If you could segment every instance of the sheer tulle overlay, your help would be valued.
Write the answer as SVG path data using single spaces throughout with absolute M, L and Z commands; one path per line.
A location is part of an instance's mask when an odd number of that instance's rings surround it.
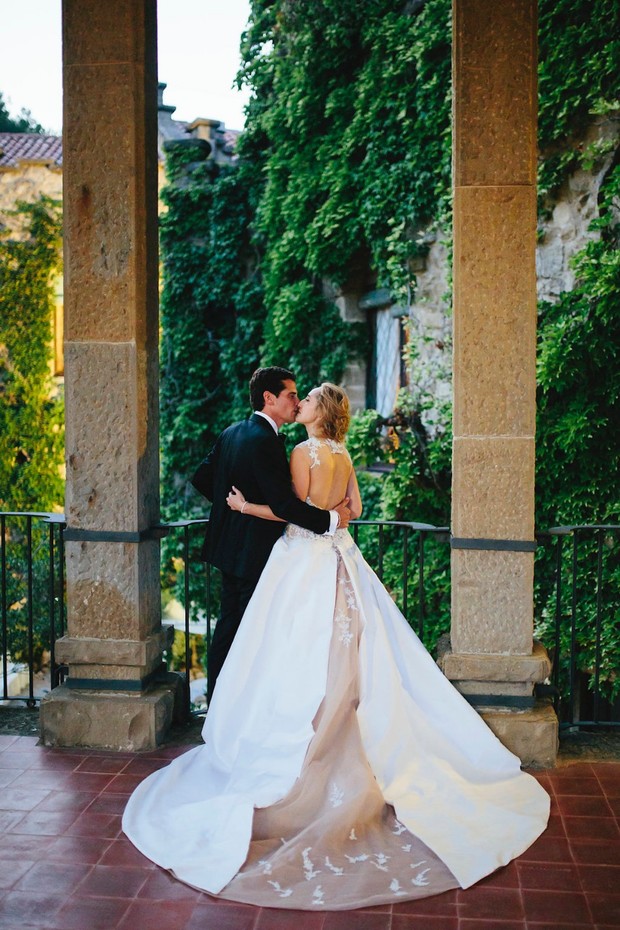
M 291 526 L 276 545 L 248 608 L 218 683 L 203 731 L 204 743 L 142 781 L 128 802 L 122 823 L 126 834 L 143 853 L 187 883 L 224 898 L 273 907 L 338 910 L 427 896 L 458 886 L 467 887 L 524 851 L 546 827 L 550 799 L 534 778 L 520 771 L 519 759 L 506 750 L 437 668 L 345 530 L 330 539 Z

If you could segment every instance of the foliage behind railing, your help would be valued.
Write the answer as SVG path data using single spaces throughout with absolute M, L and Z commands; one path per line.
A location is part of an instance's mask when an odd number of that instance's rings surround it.
M 535 636 L 543 642 L 553 659 L 552 687 L 562 725 L 614 725 L 620 722 L 620 525 L 558 526 L 538 535 Z M 58 514 L 0 512 L 0 640 L 2 667 L 2 700 L 23 700 L 33 707 L 37 701 L 35 675 L 45 666 L 50 672 L 52 688 L 61 682 L 66 670 L 55 662 L 55 641 L 65 631 L 63 516 Z M 359 520 L 350 525 L 353 537 L 407 619 L 431 652 L 441 635 L 450 629 L 450 529 L 416 522 Z M 185 674 L 188 704 L 192 677 L 201 676 L 219 606 L 219 573 L 199 561 L 198 552 L 206 520 L 181 520 L 159 526 L 159 535 L 167 537 L 166 551 L 177 553 L 162 565 L 163 606 L 174 597 L 184 617 L 174 623 L 177 628 L 174 645 L 166 657 L 170 667 Z M 28 674 L 28 687 L 18 695 L 9 694 L 9 679 L 12 663 Z M 437 573 L 443 573 L 443 584 L 437 584 Z

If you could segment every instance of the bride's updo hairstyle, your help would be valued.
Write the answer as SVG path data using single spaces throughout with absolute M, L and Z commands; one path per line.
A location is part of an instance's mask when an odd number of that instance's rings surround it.
M 317 409 L 319 413 L 319 425 L 326 438 L 340 442 L 344 441 L 351 420 L 349 399 L 344 390 L 333 383 L 325 382 L 320 385 L 319 392 L 317 396 Z

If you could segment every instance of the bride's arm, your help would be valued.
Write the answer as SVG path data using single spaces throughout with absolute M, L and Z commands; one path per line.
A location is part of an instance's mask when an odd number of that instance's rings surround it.
M 269 505 L 263 504 L 255 504 L 247 501 L 242 493 L 234 486 L 233 486 L 226 499 L 228 505 L 231 509 L 236 510 L 246 515 L 258 517 L 262 519 L 280 522 L 287 522 L 276 516 Z
M 357 519 L 361 516 L 363 508 L 362 502 L 356 475 L 354 468 L 352 467 L 346 491 L 346 495 L 349 499 L 349 509 L 351 513 L 351 519 Z

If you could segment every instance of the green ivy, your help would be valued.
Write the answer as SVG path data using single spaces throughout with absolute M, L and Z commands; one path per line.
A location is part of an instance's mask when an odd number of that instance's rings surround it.
M 620 499 L 617 486 L 620 472 L 620 316 L 617 309 L 620 290 L 620 224 L 616 207 L 620 199 L 620 166 L 616 166 L 609 174 L 601 190 L 600 216 L 591 226 L 599 235 L 572 259 L 577 282 L 572 291 L 561 294 L 557 303 L 541 302 L 539 312 L 537 466 L 537 525 L 542 529 L 555 525 L 620 524 Z M 601 600 L 607 619 L 603 627 L 601 683 L 604 693 L 613 698 L 620 693 L 620 680 L 616 674 L 620 664 L 620 536 L 608 535 L 602 553 Z M 597 566 L 593 543 L 587 534 L 578 549 L 576 565 L 578 569 L 576 632 L 580 669 L 586 671 L 594 667 L 595 651 Z M 554 550 L 549 544 L 539 552 L 537 603 L 538 634 L 551 644 L 555 619 L 554 593 L 549 583 L 554 577 Z M 567 582 L 572 568 L 572 546 L 565 545 L 561 572 Z M 570 651 L 570 624 L 562 624 L 561 654 L 566 657 Z M 572 608 L 565 602 L 562 615 L 569 616 Z M 562 673 L 566 679 L 569 671 L 563 658 Z M 565 583 L 565 592 L 570 592 L 570 584 Z
M 60 271 L 60 205 L 46 196 L 33 203 L 21 203 L 12 211 L 5 213 L 0 234 L 0 511 L 61 511 L 65 486 L 61 474 L 63 458 L 63 401 L 52 381 L 50 363 L 52 355 L 51 321 L 54 310 L 53 277 Z M 27 591 L 31 585 L 34 605 L 46 605 L 49 598 L 49 567 L 48 528 L 36 520 L 31 532 L 32 562 L 28 562 L 28 532 L 26 518 L 8 518 L 3 542 L 6 574 L 7 650 L 15 661 L 28 661 L 31 654 L 36 668 L 42 665 L 44 650 L 49 648 L 49 620 L 44 609 L 34 611 L 30 628 Z
M 260 362 L 294 366 L 302 391 L 323 378 L 339 379 L 347 362 L 368 351 L 365 330 L 344 325 L 324 287 L 354 291 L 385 287 L 406 304 L 415 288 L 414 259 L 427 250 L 429 229 L 449 237 L 451 221 L 450 51 L 451 0 L 406 4 L 399 0 L 323 0 L 308 6 L 288 0 L 253 0 L 248 28 L 242 39 L 239 81 L 251 89 L 246 128 L 238 144 L 236 168 L 182 167 L 168 194 L 169 215 L 161 227 L 164 260 L 162 433 L 166 514 L 201 512 L 202 503 L 185 497 L 185 479 L 222 425 L 247 413 L 246 382 L 253 367 Z M 613 261 L 609 228 L 579 261 L 580 290 L 541 312 L 541 385 L 538 524 L 556 523 L 562 513 L 600 513 L 608 498 L 597 496 L 604 474 L 616 468 L 611 436 L 603 436 L 604 409 L 601 374 L 590 359 L 597 347 L 589 301 L 603 278 L 611 281 Z M 548 211 L 567 174 L 578 166 L 590 170 L 609 154 L 609 142 L 579 149 L 579 141 L 592 118 L 614 118 L 618 100 L 618 8 L 614 0 L 540 0 L 540 118 L 539 127 L 541 208 Z M 449 516 L 450 460 L 450 411 L 420 391 L 402 400 L 388 427 L 395 442 L 382 446 L 375 414 L 353 427 L 351 442 L 359 459 L 382 458 L 392 474 L 364 473 L 362 479 L 367 500 L 366 516 L 401 518 L 445 525 Z M 447 627 L 449 612 L 449 552 L 444 540 L 437 539 L 430 558 L 428 610 L 433 637 Z M 384 578 L 397 597 L 402 567 L 397 543 L 388 542 L 384 555 Z M 576 463 L 581 449 L 585 479 L 571 483 L 556 470 L 561 461 Z M 563 387 L 569 357 L 581 363 L 580 386 Z M 612 326 L 601 359 L 615 353 L 619 343 Z
M 7 224 L 0 234 L 0 510 L 49 510 L 61 507 L 63 500 L 63 482 L 60 470 L 63 459 L 63 402 L 53 384 L 51 374 L 52 341 L 51 322 L 54 311 L 52 278 L 60 269 L 60 205 L 46 196 L 33 203 L 19 203 L 16 209 L 5 214 Z M 17 226 L 17 233 L 9 232 Z

